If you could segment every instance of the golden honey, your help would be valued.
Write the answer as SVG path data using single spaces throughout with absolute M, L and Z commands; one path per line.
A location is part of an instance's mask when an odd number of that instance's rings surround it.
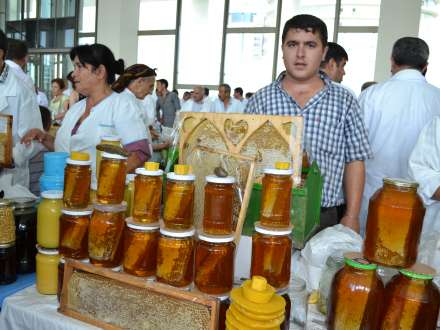
M 49 295 L 53 295 L 57 294 L 58 286 L 58 266 L 60 258 L 58 250 L 54 249 L 45 249 L 37 245 L 38 252 L 36 256 L 36 287 L 37 291 L 41 294 Z
M 90 198 L 91 170 L 91 162 L 87 153 L 72 152 L 71 157 L 67 159 L 66 163 L 64 179 L 64 192 L 63 197 L 64 207 L 69 208 L 85 208 L 88 206 Z
M 127 204 L 126 217 L 131 217 L 133 212 L 133 208 L 134 190 L 134 181 L 136 174 L 132 174 L 128 173 L 126 177 L 126 182 L 124 194 L 124 200 Z
M 277 228 L 285 228 L 290 226 L 290 213 L 291 199 L 292 181 L 291 176 L 294 172 L 289 167 L 289 163 L 276 163 L 276 169 L 265 169 L 262 181 L 262 195 L 260 211 L 260 221 L 263 226 Z
M 125 220 L 126 203 L 116 205 L 111 205 L 95 204 L 90 223 L 88 239 L 88 252 L 91 263 L 95 265 L 109 268 L 113 268 L 121 264 L 123 252 L 123 234 L 125 223 L 124 218 Z
M 163 171 L 159 169 L 159 163 L 154 163 L 146 163 L 145 167 L 136 169 L 136 177 L 134 183 L 133 217 L 135 221 L 146 223 L 154 223 L 159 221 L 160 217 L 161 200 L 162 190 L 162 177 Z
M 291 228 L 280 230 L 267 229 L 267 228 L 256 222 L 255 229 L 256 233 L 252 236 L 252 248 L 251 271 L 251 276 L 259 275 L 265 277 L 268 283 L 276 289 L 281 289 L 288 286 L 290 278 L 290 273 L 292 242 L 290 236 L 291 232 Z
M 200 234 L 196 247 L 195 258 L 195 273 L 194 282 L 197 289 L 204 293 L 217 295 L 227 293 L 232 289 L 234 272 L 234 255 L 235 249 L 234 238 L 232 235 L 224 236 L 216 236 L 204 234 Z
M 121 144 L 121 140 L 118 136 L 112 135 L 102 136 L 101 139 L 100 144 L 109 145 L 122 146 Z M 96 150 L 96 177 L 99 178 L 100 165 L 102 158 L 102 156 L 103 152 L 97 149 Z
M 124 272 L 137 276 L 146 277 L 155 276 L 156 272 L 157 252 L 159 237 L 159 223 L 147 225 L 135 222 L 130 218 L 126 220 L 127 225 L 124 232 L 124 251 L 123 266 Z
M 207 176 L 206 179 L 204 206 L 203 229 L 204 233 L 215 235 L 227 235 L 232 233 L 233 229 L 233 212 L 234 190 L 235 177 L 227 177 Z
M 37 242 L 41 247 L 53 249 L 54 248 L 58 248 L 59 242 L 60 219 L 63 202 L 63 192 L 53 190 L 51 191 L 45 191 L 41 193 L 42 200 L 38 206 L 37 213 Z
M 163 229 L 160 230 L 161 235 L 159 239 L 157 258 L 157 266 L 156 275 L 157 281 L 177 287 L 186 287 L 190 285 L 193 280 L 194 252 L 194 243 L 193 236 L 195 231 L 192 229 L 184 231 L 178 231 Z
M 0 199 L 0 244 L 8 244 L 16 241 L 16 230 L 14 216 L 14 211 L 12 202 L 6 199 Z
M 60 234 L 59 253 L 61 256 L 75 259 L 83 259 L 88 257 L 88 231 L 92 210 L 79 210 L 63 209 L 60 219 Z
M 100 168 L 97 191 L 97 202 L 101 204 L 120 204 L 124 198 L 125 184 L 127 167 L 127 158 L 119 155 L 107 153 L 103 153 Z

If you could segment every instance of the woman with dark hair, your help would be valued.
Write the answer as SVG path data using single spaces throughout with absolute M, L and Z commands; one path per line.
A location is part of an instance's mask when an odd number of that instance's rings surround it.
M 70 71 L 66 77 L 66 78 L 70 83 L 72 87 L 72 90 L 68 98 L 64 103 L 64 112 L 67 112 L 69 108 L 70 108 L 76 103 L 84 98 L 85 98 L 85 96 L 78 93 L 76 89 L 75 83 L 73 77 L 73 71 Z
M 103 136 L 118 135 L 124 147 L 129 152 L 128 165 L 128 171 L 131 172 L 136 168 L 142 165 L 150 156 L 150 149 L 145 126 L 140 122 L 136 103 L 133 98 L 123 93 L 119 94 L 114 92 L 111 87 L 115 80 L 115 74 L 123 74 L 124 61 L 120 59 L 116 61 L 109 47 L 99 44 L 77 46 L 71 50 L 70 57 L 74 65 L 73 78 L 77 92 L 84 95 L 84 99 L 74 104 L 66 114 L 61 127 L 57 130 L 56 139 L 41 130 L 30 130 L 22 140 L 26 144 L 34 139 L 38 140 L 50 150 L 63 151 L 81 151 L 89 153 L 92 161 L 92 184 L 96 184 L 96 147 L 100 142 Z
M 51 81 L 52 98 L 49 103 L 49 110 L 51 111 L 53 119 L 61 121 L 64 116 L 63 106 L 68 97 L 62 93 L 64 92 L 66 86 L 64 80 L 60 78 L 56 78 Z

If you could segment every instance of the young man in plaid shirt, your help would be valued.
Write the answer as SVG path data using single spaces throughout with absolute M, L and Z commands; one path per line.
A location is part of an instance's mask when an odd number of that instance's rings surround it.
M 364 160 L 372 156 L 365 128 L 360 113 L 358 102 L 351 93 L 339 85 L 332 83 L 324 73 L 318 70 L 327 50 L 327 28 L 323 21 L 313 15 L 297 15 L 286 22 L 282 35 L 282 52 L 286 70 L 271 84 L 261 89 L 250 99 L 244 112 L 248 113 L 278 115 L 303 116 L 305 124 L 305 142 L 310 159 L 316 160 L 324 177 L 324 182 L 321 206 L 321 229 L 335 224 L 339 222 L 359 232 L 359 214 L 361 199 L 364 187 L 365 173 Z

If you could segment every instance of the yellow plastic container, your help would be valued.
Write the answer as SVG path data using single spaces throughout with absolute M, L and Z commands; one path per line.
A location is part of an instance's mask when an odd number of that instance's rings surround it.
M 49 295 L 53 295 L 57 294 L 58 284 L 58 266 L 60 258 L 58 250 L 54 249 L 47 249 L 37 246 L 38 252 L 36 256 L 36 287 L 37 291 L 41 294 Z
M 50 191 L 45 191 L 41 193 L 42 200 L 38 207 L 37 214 L 37 243 L 42 247 L 51 249 L 58 248 L 59 242 L 60 221 L 61 211 L 63 207 L 63 192 L 52 190 Z

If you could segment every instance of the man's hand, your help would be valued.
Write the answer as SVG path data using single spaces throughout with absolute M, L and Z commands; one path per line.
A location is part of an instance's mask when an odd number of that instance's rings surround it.
M 357 233 L 361 232 L 360 231 L 360 225 L 359 218 L 348 215 L 344 215 L 340 222 L 343 225 L 348 227 Z

